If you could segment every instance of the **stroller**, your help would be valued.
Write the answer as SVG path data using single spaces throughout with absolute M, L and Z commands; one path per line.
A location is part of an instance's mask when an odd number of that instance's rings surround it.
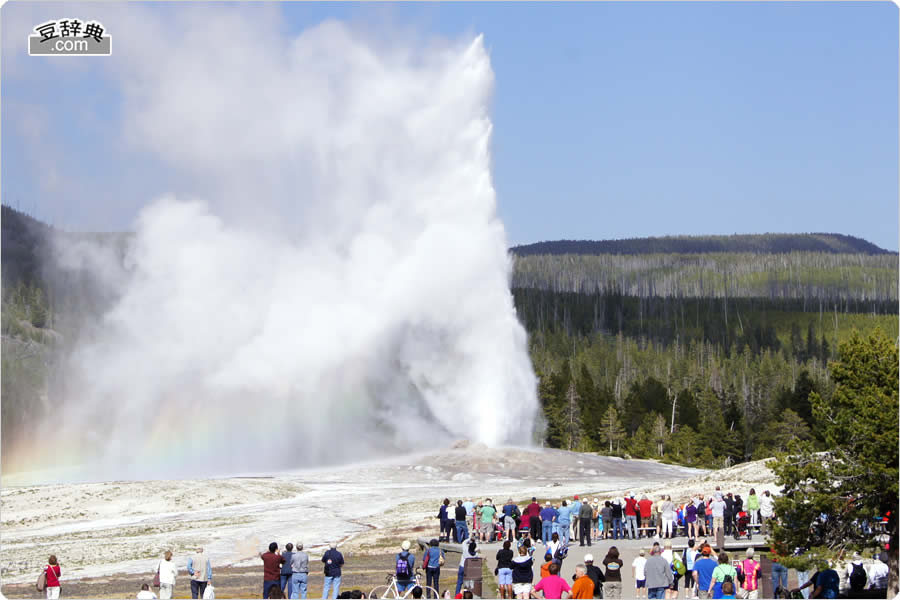
M 752 531 L 749 527 L 750 519 L 749 514 L 745 511 L 741 511 L 737 513 L 733 528 L 734 532 L 734 538 L 739 541 L 744 535 L 748 539 L 752 539 Z

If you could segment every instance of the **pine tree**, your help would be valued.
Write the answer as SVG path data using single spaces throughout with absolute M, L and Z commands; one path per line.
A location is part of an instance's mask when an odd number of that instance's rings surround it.
M 784 486 L 784 494 L 776 499 L 775 510 L 780 522 L 774 527 L 773 542 L 779 548 L 810 547 L 825 555 L 878 546 L 877 534 L 865 532 L 858 524 L 876 515 L 889 516 L 890 548 L 896 548 L 898 540 L 898 461 L 898 349 L 895 342 L 877 330 L 865 338 L 857 334 L 839 345 L 839 361 L 831 364 L 835 388 L 828 401 L 815 392 L 810 395 L 815 426 L 825 441 L 827 452 L 816 452 L 811 442 L 793 442 L 789 453 L 778 457 L 771 465 L 778 484 Z M 891 552 L 889 568 L 890 572 L 888 597 L 893 597 L 900 589 L 897 579 L 897 553 Z
M 580 397 L 576 389 L 575 381 L 571 381 L 566 394 L 565 422 L 566 428 L 568 450 L 571 451 L 580 448 L 582 424 L 579 403 Z
M 608 408 L 603 421 L 603 439 L 609 443 L 609 453 L 612 454 L 614 445 L 616 452 L 618 452 L 620 443 L 625 437 L 625 430 L 621 423 L 614 405 L 611 404 Z
M 669 435 L 669 428 L 666 423 L 665 419 L 661 414 L 657 414 L 653 422 L 652 433 L 652 437 L 655 444 L 658 456 L 662 457 L 664 452 L 664 447 Z

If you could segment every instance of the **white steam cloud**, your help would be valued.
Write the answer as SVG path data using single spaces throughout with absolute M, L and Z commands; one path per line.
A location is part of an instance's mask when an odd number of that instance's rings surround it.
M 143 56 L 133 51 L 119 67 L 128 139 L 168 162 L 192 197 L 159 198 L 140 213 L 119 296 L 96 335 L 75 353 L 67 426 L 80 431 L 85 460 L 102 475 L 175 476 L 296 467 L 364 458 L 374 453 L 423 448 L 461 437 L 495 444 L 530 443 L 537 408 L 536 391 L 523 328 L 517 320 L 508 284 L 511 265 L 491 183 L 489 102 L 494 76 L 481 37 L 454 44 L 380 43 L 340 23 L 326 22 L 294 37 L 273 35 L 273 22 L 250 22 L 238 11 L 227 11 L 157 32 L 166 53 Z

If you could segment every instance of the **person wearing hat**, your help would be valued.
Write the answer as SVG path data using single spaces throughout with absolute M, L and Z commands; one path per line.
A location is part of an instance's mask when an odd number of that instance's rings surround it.
M 404 540 L 401 545 L 401 552 L 396 555 L 395 571 L 398 591 L 403 593 L 415 585 L 414 576 L 414 572 L 415 556 L 409 552 L 410 544 L 409 540 Z
M 632 561 L 632 572 L 635 583 L 635 598 L 646 598 L 647 596 L 646 579 L 645 568 L 647 561 L 645 557 L 646 551 L 642 548 L 641 548 L 637 557 Z
M 602 585 L 605 581 L 605 576 L 600 568 L 594 565 L 594 557 L 590 552 L 584 555 L 584 562 L 587 576 L 594 582 L 594 597 L 598 597 L 602 592 Z

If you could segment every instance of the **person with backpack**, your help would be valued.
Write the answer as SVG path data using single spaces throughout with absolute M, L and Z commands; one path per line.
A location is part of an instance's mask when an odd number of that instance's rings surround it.
M 664 550 L 661 554 L 669 566 L 673 576 L 673 580 L 665 594 L 665 598 L 677 598 L 678 594 L 678 586 L 680 579 L 685 574 L 685 568 L 683 563 L 679 557 L 674 554 L 671 541 L 665 540 Z
M 510 540 L 504 540 L 502 548 L 496 553 L 497 567 L 497 575 L 500 594 L 500 597 L 504 599 L 513 597 L 513 584 L 512 580 L 513 558 L 513 553 Z
M 55 600 L 59 598 L 60 594 L 60 583 L 59 579 L 61 575 L 61 568 L 55 555 L 50 555 L 48 559 L 48 563 L 44 568 L 42 576 L 43 582 L 39 580 L 38 591 L 45 591 L 47 600 Z M 41 585 L 43 583 L 43 588 Z
M 760 565 L 754 558 L 755 551 L 753 547 L 746 549 L 746 558 L 739 563 L 737 571 L 738 571 L 737 578 L 741 587 L 746 593 L 745 597 L 752 600 L 758 598 L 759 589 Z
M 426 585 L 434 589 L 439 593 L 440 568 L 443 564 L 445 558 L 444 553 L 440 548 L 438 539 L 431 539 L 428 547 L 423 556 L 423 565 L 426 571 Z M 430 590 L 428 593 L 430 598 Z
M 728 555 L 725 551 L 721 551 L 718 556 L 718 564 L 713 571 L 710 586 L 708 590 L 714 600 L 722 598 L 722 584 L 725 582 L 730 582 L 736 585 L 737 577 L 736 569 L 730 564 Z
M 591 504 L 586 501 L 581 504 L 578 515 L 579 521 L 579 546 L 585 546 L 585 542 L 590 548 L 592 539 L 591 531 L 591 527 L 594 517 L 594 510 L 591 505 Z
M 826 598 L 830 599 L 837 598 L 839 593 L 840 577 L 836 570 L 833 567 L 832 561 L 829 561 L 828 568 L 819 572 L 815 579 L 815 587 L 813 592 L 809 598 Z
M 851 591 L 856 592 L 860 592 L 865 589 L 868 582 L 868 576 L 862 562 L 862 557 L 858 552 L 854 552 L 852 559 L 847 568 L 848 581 Z
M 694 572 L 695 565 L 699 553 L 695 548 L 695 539 L 689 539 L 687 547 L 682 551 L 682 561 L 685 567 L 684 578 L 684 584 L 685 594 L 687 598 L 691 598 L 694 594 L 694 585 L 695 587 Z M 693 507 L 693 504 L 688 505 Z
M 397 588 L 400 593 L 404 593 L 408 589 L 412 588 L 415 584 L 414 577 L 414 572 L 415 556 L 409 551 L 410 547 L 410 541 L 404 540 L 401 545 L 401 552 L 396 555 L 395 568 L 395 573 L 397 581 Z
M 504 533 L 504 538 L 510 540 L 515 539 L 518 519 L 521 515 L 518 507 L 510 497 L 502 509 Z

